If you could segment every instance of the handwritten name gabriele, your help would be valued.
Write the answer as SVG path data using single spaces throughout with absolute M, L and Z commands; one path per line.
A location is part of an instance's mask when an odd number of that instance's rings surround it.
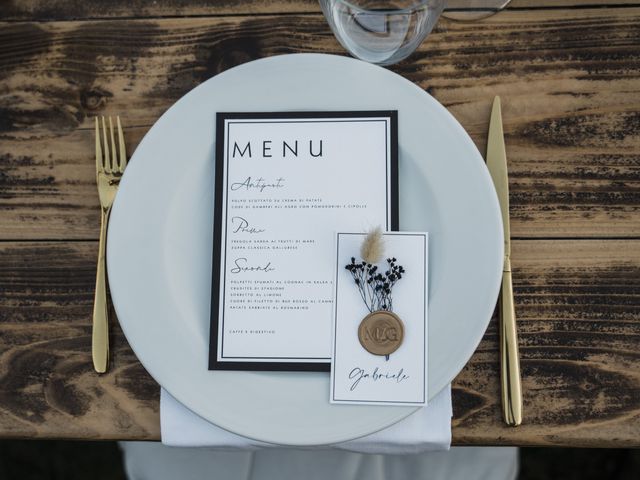
M 253 158 L 254 152 L 261 152 L 261 158 L 270 158 L 274 157 L 274 153 L 282 158 L 297 158 L 301 154 L 303 149 L 306 150 L 307 142 L 296 140 L 292 142 L 283 141 L 281 142 L 275 142 L 271 140 L 264 140 L 261 142 L 253 142 L 248 141 L 245 145 L 239 145 L 235 140 L 232 150 L 232 158 Z M 308 152 L 311 157 L 319 158 L 323 156 L 323 140 L 308 140 Z
M 354 391 L 361 381 L 371 381 L 375 382 L 389 380 L 396 384 L 400 383 L 410 377 L 404 373 L 404 369 L 402 367 L 397 373 L 386 372 L 382 372 L 376 367 L 373 372 L 370 373 L 359 367 L 355 367 L 349 374 L 349 379 L 353 381 L 349 391 Z

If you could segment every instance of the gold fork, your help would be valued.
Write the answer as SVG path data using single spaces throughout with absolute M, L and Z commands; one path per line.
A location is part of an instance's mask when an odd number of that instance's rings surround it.
M 116 154 L 116 148 L 112 118 L 108 117 L 110 143 L 108 139 L 105 118 L 102 116 L 102 145 L 100 138 L 100 125 L 97 117 L 95 118 L 96 172 L 96 179 L 101 207 L 101 224 L 93 315 L 92 350 L 93 365 L 96 372 L 103 373 L 107 371 L 109 351 L 108 320 L 108 310 L 106 290 L 106 275 L 105 258 L 106 236 L 111 207 L 118 189 L 119 183 L 127 164 L 126 151 L 119 115 L 116 119 L 119 150 Z

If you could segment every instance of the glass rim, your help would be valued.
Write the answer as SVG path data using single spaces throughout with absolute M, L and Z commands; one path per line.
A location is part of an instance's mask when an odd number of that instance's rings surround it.
M 382 10 L 377 12 L 370 10 L 365 7 L 354 4 L 352 0 L 331 0 L 335 3 L 343 4 L 357 10 L 366 11 L 370 11 L 373 13 L 378 13 L 387 15 L 390 14 L 395 14 L 397 15 L 410 13 L 418 9 L 424 8 L 430 4 L 434 4 L 441 3 L 444 7 L 444 0 L 414 0 L 413 5 L 408 7 L 402 8 L 397 8 L 386 10 Z

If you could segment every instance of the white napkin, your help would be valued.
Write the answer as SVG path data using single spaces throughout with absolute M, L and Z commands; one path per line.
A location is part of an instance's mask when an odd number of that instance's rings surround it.
M 333 445 L 333 447 L 361 453 L 390 454 L 401 454 L 448 450 L 451 442 L 451 422 L 452 412 L 451 389 L 450 385 L 445 388 L 427 405 L 401 421 L 381 431 L 349 442 Z M 267 447 L 277 447 L 277 445 L 260 442 L 228 432 L 210 423 L 187 408 L 170 395 L 166 390 L 161 389 L 160 412 L 162 443 L 169 446 L 184 447 L 212 447 L 223 450 L 254 450 Z

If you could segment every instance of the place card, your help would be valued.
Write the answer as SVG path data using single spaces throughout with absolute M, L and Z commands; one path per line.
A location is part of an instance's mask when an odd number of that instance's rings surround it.
M 397 111 L 353 111 L 340 112 L 218 113 L 216 127 L 216 154 L 213 271 L 209 369 L 226 370 L 288 370 L 329 371 L 330 366 L 336 232 L 354 228 L 364 230 L 380 224 L 385 230 L 398 230 Z
M 333 346 L 331 374 L 330 402 L 343 404 L 410 405 L 421 406 L 427 404 L 427 349 L 428 233 L 388 232 L 382 236 L 385 256 L 375 264 L 368 259 L 362 260 L 361 247 L 366 233 L 337 233 Z

